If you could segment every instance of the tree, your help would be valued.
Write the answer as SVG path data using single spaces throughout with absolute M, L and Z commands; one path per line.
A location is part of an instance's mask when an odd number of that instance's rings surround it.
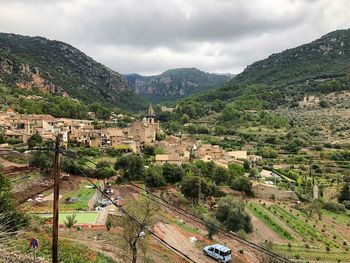
M 264 158 L 277 158 L 278 156 L 278 152 L 274 149 L 271 147 L 263 147 L 259 149 L 258 154 L 262 156 Z
M 213 174 L 213 179 L 217 185 L 226 184 L 230 183 L 230 179 L 231 177 L 227 170 L 227 169 L 219 166 L 215 168 Z
M 208 233 L 207 235 L 209 239 L 212 239 L 213 236 L 218 233 L 219 229 L 220 223 L 215 217 L 209 216 L 211 217 L 206 218 L 205 223 L 205 225 L 207 229 Z
M 233 177 L 231 184 L 231 188 L 234 190 L 241 191 L 245 193 L 246 195 L 251 197 L 255 195 L 254 194 L 252 190 L 252 184 L 248 177 L 243 176 Z
M 155 154 L 155 147 L 149 145 L 145 145 L 143 148 L 143 153 L 147 156 L 154 156 Z
M 180 189 L 182 193 L 185 197 L 190 199 L 195 203 L 198 201 L 200 192 L 201 192 L 201 178 L 197 176 L 186 176 L 184 177 L 183 178 L 180 187 Z
M 111 166 L 110 162 L 106 161 L 99 161 L 96 165 L 96 177 L 100 179 L 106 179 L 112 177 L 116 172 Z
M 54 157 L 52 152 L 47 152 L 35 151 L 33 152 L 32 152 L 29 160 L 29 164 L 40 169 L 40 172 L 46 175 L 52 175 L 53 171 L 53 163 Z
M 243 168 L 241 165 L 237 164 L 229 164 L 228 167 L 230 173 L 235 176 L 243 176 L 245 172 L 244 166 Z
M 98 103 L 94 103 L 89 106 L 89 110 L 95 112 L 96 116 L 97 119 L 101 119 L 108 120 L 110 118 L 111 114 L 111 110 L 109 108 L 105 107 L 102 105 Z
M 0 133 L 0 144 L 3 144 L 5 141 L 4 137 L 2 133 Z
M 317 214 L 320 221 L 321 219 L 322 221 L 322 216 L 323 212 L 322 211 L 324 204 L 323 200 L 320 198 L 316 198 L 318 199 L 314 199 L 307 207 L 306 210 L 310 217 L 311 217 L 315 214 Z
M 172 164 L 167 163 L 163 165 L 163 175 L 167 183 L 174 184 L 180 181 L 184 175 L 184 171 L 182 167 L 174 164 Z
M 76 218 L 76 214 L 72 214 L 74 215 L 68 215 L 66 218 L 66 220 L 64 220 L 64 223 L 67 228 L 72 228 L 77 222 Z
M 31 149 L 32 148 L 39 145 L 43 142 L 43 138 L 38 134 L 33 134 L 28 140 L 28 145 Z
M 127 250 L 132 258 L 131 263 L 137 263 L 138 252 L 139 248 L 146 252 L 148 238 L 145 233 L 144 229 L 152 226 L 153 222 L 153 218 L 157 210 L 157 208 L 153 205 L 149 199 L 144 199 L 140 198 L 138 199 L 126 199 L 125 202 L 124 207 L 128 214 L 139 222 L 142 226 L 136 223 L 136 222 L 126 215 L 119 218 L 118 222 L 123 231 L 122 237 L 123 235 L 124 246 Z
M 116 173 L 116 172 L 112 167 L 108 166 L 109 167 L 102 167 L 97 169 L 96 172 L 96 178 L 103 179 L 107 179 L 115 175 Z
M 245 210 L 245 206 L 244 206 L 243 202 L 235 200 L 232 196 L 228 196 L 220 199 L 218 203 L 218 209 L 216 215 L 216 219 L 224 225 L 227 229 L 231 231 L 236 232 L 242 229 L 247 233 L 252 233 L 253 229 L 251 221 L 251 217 L 249 215 Z
M 258 168 L 254 168 L 250 170 L 249 175 L 251 177 L 256 179 L 259 178 L 260 175 L 258 170 L 256 169 Z
M 328 108 L 329 106 L 328 102 L 324 100 L 322 100 L 319 102 L 319 106 L 322 108 Z
M 129 180 L 139 180 L 143 178 L 144 170 L 144 166 L 142 157 L 138 155 L 133 154 L 129 154 L 121 157 L 116 161 L 115 166 L 115 170 L 122 170 L 124 177 L 128 179 Z
M 7 230 L 11 232 L 23 227 L 28 224 L 28 218 L 23 214 L 17 211 L 17 205 L 15 200 L 11 192 L 11 183 L 4 175 L 0 173 L 0 209 L 1 227 L 4 228 L 0 230 L 4 231 Z
M 162 173 L 162 167 L 160 166 L 153 166 L 149 168 L 146 173 L 145 180 L 146 185 L 150 187 L 160 187 L 165 185 L 166 183 L 166 181 Z
M 251 168 L 251 164 L 250 161 L 246 160 L 244 160 L 244 167 L 245 171 L 249 172 Z
M 347 182 L 342 188 L 339 194 L 338 198 L 338 202 L 343 203 L 345 201 L 350 201 L 350 190 L 349 185 Z

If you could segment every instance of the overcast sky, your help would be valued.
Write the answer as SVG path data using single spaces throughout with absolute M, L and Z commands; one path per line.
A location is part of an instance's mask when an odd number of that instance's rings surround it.
M 66 42 L 78 48 L 96 60 L 121 73 L 130 73 L 135 72 L 147 75 L 159 73 L 171 68 L 186 67 L 196 67 L 207 72 L 222 72 L 239 73 L 248 65 L 269 55 L 313 40 L 331 31 L 350 27 L 350 0 L 344 0 L 0 0 L 0 32 L 8 32 L 34 36 L 41 36 Z

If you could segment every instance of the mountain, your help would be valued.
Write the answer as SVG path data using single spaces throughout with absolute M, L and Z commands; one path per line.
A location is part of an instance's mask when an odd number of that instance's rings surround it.
M 263 60 L 254 63 L 246 68 L 242 73 L 238 75 L 235 81 L 240 82 L 247 82 L 273 84 L 280 84 L 282 85 L 300 83 L 310 80 L 321 80 L 342 77 L 350 67 L 350 29 L 346 30 L 340 30 L 332 32 L 308 44 L 305 44 L 295 48 L 290 49 L 278 54 L 274 54 Z
M 262 100 L 265 106 L 272 108 L 282 105 L 293 105 L 307 93 L 312 94 L 326 94 L 335 91 L 350 89 L 350 29 L 334 31 L 310 43 L 286 50 L 280 53 L 274 54 L 263 60 L 256 62 L 249 66 L 228 83 L 214 92 L 205 93 L 197 98 L 199 101 L 204 99 L 208 102 L 218 99 L 224 101 L 231 101 L 239 99 L 255 99 Z
M 31 37 L 18 35 L 14 34 L 0 33 L 0 84 L 6 85 L 11 87 L 16 86 L 25 89 L 35 89 L 60 95 L 73 97 L 88 103 L 96 102 L 97 101 L 110 106 L 116 106 L 122 108 L 135 110 L 144 108 L 145 104 L 143 99 L 128 90 L 127 82 L 122 75 L 102 65 L 72 46 L 63 42 L 49 40 L 42 37 Z
M 142 76 L 138 74 L 133 74 L 125 75 L 129 85 L 129 88 L 136 93 L 150 100 L 155 103 L 162 102 L 171 101 L 191 95 L 195 93 L 209 90 L 220 86 L 232 77 L 230 74 L 217 74 L 207 73 L 194 68 L 178 68 L 165 71 L 159 75 L 153 76 Z

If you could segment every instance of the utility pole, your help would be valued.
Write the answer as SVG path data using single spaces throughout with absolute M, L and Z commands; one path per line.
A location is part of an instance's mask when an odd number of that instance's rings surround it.
M 60 170 L 60 143 L 61 137 L 59 133 L 56 137 L 55 146 L 54 170 L 54 188 L 53 209 L 53 229 L 52 236 L 53 234 L 52 247 L 52 263 L 58 263 L 58 231 L 59 209 L 58 205 L 59 197 L 59 192 Z

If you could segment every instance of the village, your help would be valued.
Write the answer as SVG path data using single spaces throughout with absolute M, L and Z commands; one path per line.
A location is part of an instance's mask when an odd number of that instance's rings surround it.
M 246 150 L 226 151 L 217 145 L 205 144 L 189 135 L 184 135 L 177 137 L 172 135 L 168 136 L 164 136 L 164 140 L 156 140 L 158 135 L 163 133 L 152 106 L 150 106 L 146 115 L 142 120 L 135 120 L 125 128 L 106 128 L 96 129 L 94 126 L 94 120 L 84 120 L 61 118 L 55 118 L 50 115 L 34 115 L 16 114 L 10 106 L 5 112 L 0 113 L 0 131 L 2 131 L 4 138 L 19 143 L 27 144 L 30 137 L 34 134 L 38 134 L 45 140 L 54 140 L 56 135 L 60 133 L 62 140 L 62 144 L 66 146 L 70 143 L 74 143 L 80 146 L 96 148 L 103 151 L 104 149 L 113 148 L 118 149 L 126 153 L 131 152 L 136 154 L 140 154 L 144 145 L 158 147 L 163 150 L 161 154 L 155 154 L 154 163 L 161 166 L 165 163 L 179 165 L 195 160 L 201 160 L 205 162 L 213 162 L 217 165 L 226 168 L 233 163 L 243 166 L 245 161 L 249 161 L 253 167 L 263 158 L 260 155 L 248 154 Z M 273 195 L 278 197 L 282 200 L 298 200 L 293 191 L 284 191 L 274 186 L 276 180 L 280 180 L 280 176 L 275 173 L 264 169 L 260 169 L 259 174 L 260 180 L 253 180 L 253 188 L 257 197 L 269 198 Z M 163 106 L 161 111 L 170 111 L 174 108 L 168 108 Z M 1 148 L 8 146 L 8 144 L 1 144 Z M 114 123 L 118 121 L 114 119 L 109 121 Z
M 118 208 L 128 204 L 129 200 L 133 202 L 150 191 L 155 195 L 183 209 L 201 209 L 200 215 L 216 213 L 223 195 L 244 202 L 252 221 L 253 231 L 248 235 L 249 239 L 263 246 L 272 245 L 284 254 L 290 253 L 288 249 L 291 239 L 294 247 L 299 242 L 304 242 L 299 234 L 310 229 L 309 223 L 317 226 L 315 234 L 308 232 L 310 240 L 317 237 L 317 244 L 324 246 L 340 232 L 341 224 L 336 234 L 332 229 L 331 225 L 325 229 L 321 221 L 307 217 L 310 223 L 304 222 L 302 231 L 296 226 L 304 220 L 298 218 L 304 206 L 296 192 L 289 186 L 299 184 L 289 174 L 283 173 L 283 168 L 288 166 L 282 161 L 276 161 L 271 167 L 264 164 L 265 158 L 246 150 L 226 150 L 217 145 L 204 142 L 192 134 L 178 133 L 174 135 L 165 133 L 152 106 L 140 117 L 134 117 L 122 128 L 116 125 L 124 116 L 114 116 L 109 120 L 56 118 L 49 115 L 40 115 L 18 114 L 10 108 L 0 114 L 0 124 L 3 141 L 0 147 L 1 172 L 11 181 L 13 194 L 17 201 L 19 210 L 40 219 L 45 227 L 52 224 L 53 181 L 51 169 L 46 170 L 41 168 L 42 163 L 36 166 L 31 164 L 31 160 L 37 155 L 40 162 L 53 161 L 53 155 L 47 156 L 29 145 L 31 140 L 36 135 L 43 139 L 42 147 L 47 142 L 53 142 L 60 133 L 63 149 L 79 151 L 82 156 L 76 163 L 77 167 L 70 171 L 66 156 L 62 156 L 64 167 L 61 174 L 59 202 L 60 214 L 59 221 L 60 237 L 69 240 L 78 233 L 78 240 L 89 246 L 93 240 L 115 243 L 120 238 L 118 225 L 110 222 L 124 217 Z M 165 209 L 154 227 L 156 233 L 200 262 L 211 262 L 202 252 L 202 247 L 212 244 L 213 240 L 208 239 L 205 227 L 179 213 Z M 260 262 L 258 252 L 218 232 L 216 242 L 223 242 L 232 249 L 237 262 Z M 125 169 L 117 167 L 118 160 L 129 160 L 133 162 L 142 159 L 143 177 L 137 177 L 138 172 L 128 175 Z M 157 172 L 161 170 L 161 177 L 166 178 L 168 172 L 182 171 L 181 179 L 174 182 L 171 178 L 157 185 Z M 124 253 L 119 249 L 109 245 L 108 254 L 102 242 L 96 249 L 116 259 Z M 202 198 L 196 203 L 191 195 L 185 196 L 183 190 L 187 179 L 199 179 L 204 189 L 197 188 L 197 181 L 189 182 L 189 193 Z M 169 255 L 163 251 L 161 255 L 154 252 L 160 248 L 153 241 L 150 250 L 156 262 L 162 262 Z M 318 200 L 320 193 L 317 183 L 311 189 L 313 200 Z M 333 246 L 339 251 L 339 257 L 346 257 L 343 251 L 337 247 L 344 240 L 339 238 Z M 74 215 L 76 221 L 73 226 L 67 227 L 67 220 Z M 229 174 L 232 181 L 228 183 L 219 177 Z M 315 254 L 310 254 L 310 258 L 317 258 L 320 248 L 315 246 Z M 161 107 L 160 111 L 172 111 L 172 108 Z M 323 190 L 323 197 L 334 193 L 329 193 Z M 152 155 L 146 151 L 150 148 L 154 149 Z M 326 214 L 328 219 L 337 214 Z M 279 222 L 281 227 L 277 226 L 274 221 Z M 118 155 L 109 154 L 117 151 Z M 294 222 L 290 227 L 287 222 Z M 97 191 L 96 186 L 104 193 Z M 243 234 L 243 238 L 247 238 L 247 234 Z M 178 262 L 175 257 L 172 262 Z M 90 180 L 85 173 L 89 173 Z

